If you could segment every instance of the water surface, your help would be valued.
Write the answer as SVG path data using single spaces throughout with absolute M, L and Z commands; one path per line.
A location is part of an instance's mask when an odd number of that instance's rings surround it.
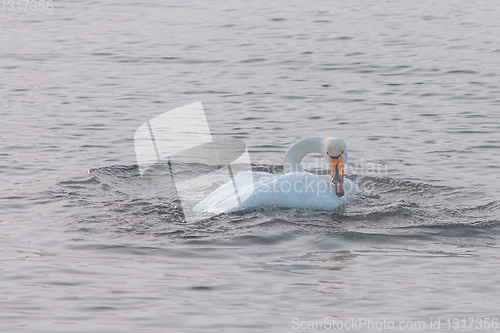
M 1 120 L 0 308 L 0 327 L 7 332 L 118 332 L 143 330 L 157 332 L 291 332 L 293 321 L 366 318 L 374 320 L 423 321 L 428 325 L 418 331 L 429 332 L 431 319 L 499 317 L 499 224 L 500 71 L 499 10 L 494 1 L 469 2 L 457 0 L 444 3 L 376 1 L 348 2 L 316 0 L 308 3 L 290 0 L 273 2 L 176 1 L 162 2 L 56 2 L 53 12 L 1 12 L 0 62 Z M 202 100 L 212 133 L 246 142 L 255 168 L 280 174 L 282 160 L 290 144 L 304 137 L 316 135 L 343 137 L 349 147 L 348 175 L 363 191 L 350 204 L 331 212 L 270 208 L 222 215 L 191 224 L 184 223 L 178 201 L 170 190 L 147 185 L 138 176 L 132 135 L 139 126 L 162 112 Z

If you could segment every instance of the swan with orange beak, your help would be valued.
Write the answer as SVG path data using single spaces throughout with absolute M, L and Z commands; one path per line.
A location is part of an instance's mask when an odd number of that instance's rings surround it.
M 284 167 L 285 173 L 294 172 L 304 172 L 301 162 L 305 155 L 312 153 L 319 153 L 324 156 L 330 168 L 330 181 L 335 187 L 335 192 L 338 197 L 344 196 L 344 164 L 347 161 L 348 155 L 347 145 L 342 139 L 333 137 L 310 137 L 300 140 L 290 147 L 285 156 Z
M 265 172 L 241 172 L 232 180 L 225 183 L 195 206 L 193 210 L 198 213 L 205 212 L 211 212 L 217 214 L 256 207 L 273 206 L 284 208 L 298 208 L 324 210 L 330 210 L 335 209 L 348 202 L 352 196 L 359 191 L 358 186 L 344 175 L 345 165 L 348 155 L 346 143 L 341 138 L 321 137 L 308 137 L 298 141 L 289 148 L 284 158 L 284 175 L 272 174 Z M 305 172 L 301 162 L 308 153 L 319 153 L 324 157 L 330 168 L 330 175 L 317 175 Z M 235 183 L 238 187 L 238 195 L 242 198 L 241 202 L 236 199 Z

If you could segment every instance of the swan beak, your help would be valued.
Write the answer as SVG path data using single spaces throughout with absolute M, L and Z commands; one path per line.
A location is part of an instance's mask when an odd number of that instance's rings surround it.
M 344 196 L 344 190 L 343 186 L 344 178 L 344 173 L 343 166 L 342 155 L 337 156 L 339 157 L 333 157 L 329 156 L 330 167 L 331 171 L 331 182 L 334 186 L 335 184 L 336 194 L 339 198 L 340 197 Z

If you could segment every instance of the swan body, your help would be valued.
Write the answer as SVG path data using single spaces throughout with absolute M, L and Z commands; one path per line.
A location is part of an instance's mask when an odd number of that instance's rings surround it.
M 343 172 L 343 164 L 347 159 L 348 154 L 345 142 L 339 138 L 317 137 L 310 137 L 298 141 L 287 151 L 284 161 L 284 175 L 276 175 L 264 172 L 243 172 L 234 177 L 234 181 L 229 181 L 221 186 L 200 202 L 193 209 L 195 213 L 209 212 L 215 214 L 226 213 L 244 209 L 268 206 L 275 206 L 285 208 L 297 208 L 321 210 L 333 210 L 346 203 L 359 189 L 355 183 L 344 177 Z M 301 164 L 302 159 L 309 153 L 321 153 L 331 168 L 331 176 L 313 174 L 305 172 Z M 239 197 L 235 196 L 234 184 L 238 184 L 238 193 Z

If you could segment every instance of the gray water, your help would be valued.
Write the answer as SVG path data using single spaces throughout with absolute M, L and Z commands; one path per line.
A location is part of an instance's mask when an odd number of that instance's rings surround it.
M 0 259 L 0 327 L 3 332 L 311 332 L 308 321 L 348 320 L 394 321 L 395 329 L 369 331 L 409 331 L 397 325 L 422 321 L 426 327 L 415 324 L 414 331 L 487 331 L 484 318 L 500 319 L 500 259 L 497 252 L 500 238 L 499 163 L 500 133 L 500 8 L 496 1 L 260 1 L 249 2 L 207 1 L 94 2 L 55 1 L 53 11 L 0 11 L 0 143 Z M 342 137 L 350 148 L 347 174 L 363 190 L 352 202 L 332 212 L 270 208 L 221 215 L 195 223 L 184 223 L 177 199 L 170 192 L 153 189 L 139 178 L 132 134 L 146 121 L 166 111 L 202 100 L 213 134 L 243 140 L 248 146 L 255 169 L 279 173 L 287 147 L 303 137 L 317 135 Z M 441 319 L 440 330 L 429 326 Z M 455 319 L 461 324 L 448 329 Z M 350 331 L 368 331 L 365 326 Z

